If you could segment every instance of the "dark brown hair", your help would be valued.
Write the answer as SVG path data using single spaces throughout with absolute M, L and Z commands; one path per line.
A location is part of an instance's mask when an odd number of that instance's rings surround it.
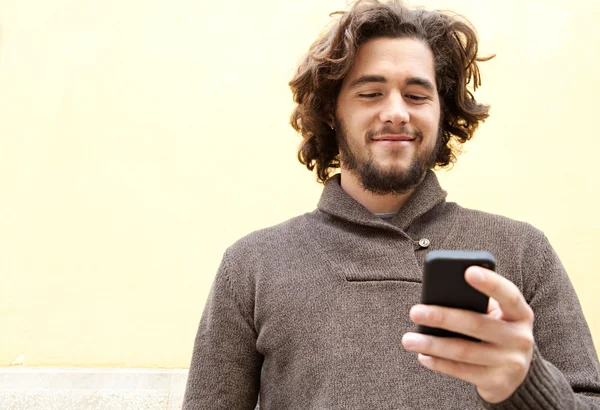
M 290 83 L 296 105 L 290 121 L 293 128 L 301 133 L 303 139 L 298 152 L 298 160 L 311 171 L 316 169 L 318 181 L 325 182 L 332 171 L 340 167 L 339 151 L 334 130 L 329 127 L 330 120 L 335 111 L 335 103 L 343 80 L 353 64 L 358 47 L 368 41 L 380 37 L 398 38 L 405 37 L 414 38 L 426 42 L 433 52 L 437 84 L 441 105 L 441 140 L 435 162 L 436 166 L 443 167 L 455 162 L 460 146 L 472 137 L 479 124 L 488 117 L 489 105 L 478 104 L 468 87 L 470 83 L 473 91 L 482 83 L 477 61 L 486 61 L 494 57 L 478 58 L 478 41 L 476 32 L 467 20 L 455 13 L 408 8 L 399 0 L 394 0 L 384 3 L 377 0 L 359 0 L 346 12 L 340 11 L 330 14 L 342 16 L 315 41 L 299 66 L 297 73 Z

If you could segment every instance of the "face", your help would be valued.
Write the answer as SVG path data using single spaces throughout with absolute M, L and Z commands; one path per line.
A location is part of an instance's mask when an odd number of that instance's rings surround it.
M 427 170 L 434 166 L 439 137 L 440 105 L 435 78 L 433 54 L 425 43 L 411 38 L 378 38 L 365 43 L 358 48 L 354 65 L 344 80 L 336 102 L 335 125 L 340 152 L 340 158 L 343 178 L 345 172 L 352 172 L 363 188 L 376 194 L 402 194 L 420 183 Z

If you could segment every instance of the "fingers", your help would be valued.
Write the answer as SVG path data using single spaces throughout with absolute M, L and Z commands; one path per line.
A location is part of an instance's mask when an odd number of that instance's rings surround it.
M 489 298 L 488 313 L 489 316 L 495 319 L 502 319 L 503 317 L 503 313 L 497 301 L 493 298 Z
M 498 403 L 505 400 L 512 395 L 525 379 L 532 360 L 518 355 L 514 355 L 507 357 L 506 366 L 492 367 L 460 362 L 419 353 L 418 360 L 421 364 L 431 370 L 457 378 L 473 384 L 477 387 L 477 391 L 483 399 L 489 403 Z
M 419 354 L 418 357 L 418 361 L 424 366 L 431 370 L 445 374 L 465 381 L 476 385 L 487 375 L 488 369 L 484 366 L 475 365 L 466 363 L 462 363 L 440 358 Z
M 493 298 L 490 298 L 489 300 L 488 307 L 488 311 L 487 309 L 488 314 L 500 309 L 498 302 Z
M 446 338 L 424 335 L 417 333 L 406 333 L 402 339 L 402 343 L 405 349 L 422 354 L 464 363 L 482 366 L 499 366 L 505 362 L 505 357 L 502 350 L 497 346 L 455 338 Z
M 516 286 L 507 279 L 490 270 L 476 266 L 472 266 L 466 270 L 465 277 L 466 281 L 476 289 L 497 301 L 503 313 L 503 319 L 510 321 L 519 321 L 524 320 L 533 323 L 533 312 Z
M 418 353 L 418 361 L 427 368 L 474 384 L 482 398 L 491 403 L 503 401 L 513 393 L 526 377 L 533 355 L 533 313 L 519 290 L 513 283 L 492 271 L 479 267 L 470 267 L 465 273 L 465 280 L 476 289 L 490 297 L 487 313 L 480 313 L 467 310 L 431 305 L 415 305 L 410 311 L 410 319 L 417 324 L 444 329 L 479 339 L 483 342 L 476 342 L 455 338 L 445 338 L 413 333 L 404 334 L 402 345 L 408 350 Z
M 516 323 L 506 322 L 492 315 L 478 313 L 460 309 L 449 308 L 440 306 L 424 305 L 416 305 L 411 308 L 409 315 L 411 320 L 417 324 L 449 330 L 479 339 L 486 342 L 508 346 L 513 346 L 519 339 L 521 333 L 525 333 L 523 329 Z

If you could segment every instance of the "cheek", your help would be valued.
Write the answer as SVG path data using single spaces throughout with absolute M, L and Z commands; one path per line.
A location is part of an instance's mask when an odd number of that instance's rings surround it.
M 440 114 L 439 110 L 433 110 L 427 117 L 424 123 L 423 122 L 423 127 L 422 131 L 428 135 L 435 138 L 437 137 L 438 132 L 440 125 Z
M 345 130 L 348 136 L 354 141 L 358 141 L 359 143 L 363 143 L 365 138 L 366 133 L 372 128 L 372 124 L 364 118 L 360 117 L 356 115 L 349 115 L 345 123 Z

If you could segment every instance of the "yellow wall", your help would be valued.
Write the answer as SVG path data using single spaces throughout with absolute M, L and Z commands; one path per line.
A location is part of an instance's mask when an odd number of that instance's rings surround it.
M 188 367 L 195 331 L 217 266 L 224 248 L 246 233 L 313 209 L 322 189 L 294 158 L 299 138 L 286 123 L 293 104 L 287 84 L 301 55 L 328 21 L 327 13 L 345 7 L 344 0 L 262 1 L 139 0 L 82 2 L 78 0 L 5 0 L 0 3 L 0 325 L 0 366 L 8 365 L 22 352 L 28 366 Z M 556 0 L 423 0 L 427 7 L 453 9 L 467 15 L 480 30 L 482 53 L 497 53 L 497 58 L 482 66 L 484 84 L 477 96 L 493 105 L 492 115 L 451 172 L 439 174 L 452 199 L 469 206 L 528 221 L 545 231 L 561 256 L 577 289 L 598 348 L 600 344 L 600 276 L 597 166 L 600 138 L 597 130 L 600 56 L 600 2 Z

